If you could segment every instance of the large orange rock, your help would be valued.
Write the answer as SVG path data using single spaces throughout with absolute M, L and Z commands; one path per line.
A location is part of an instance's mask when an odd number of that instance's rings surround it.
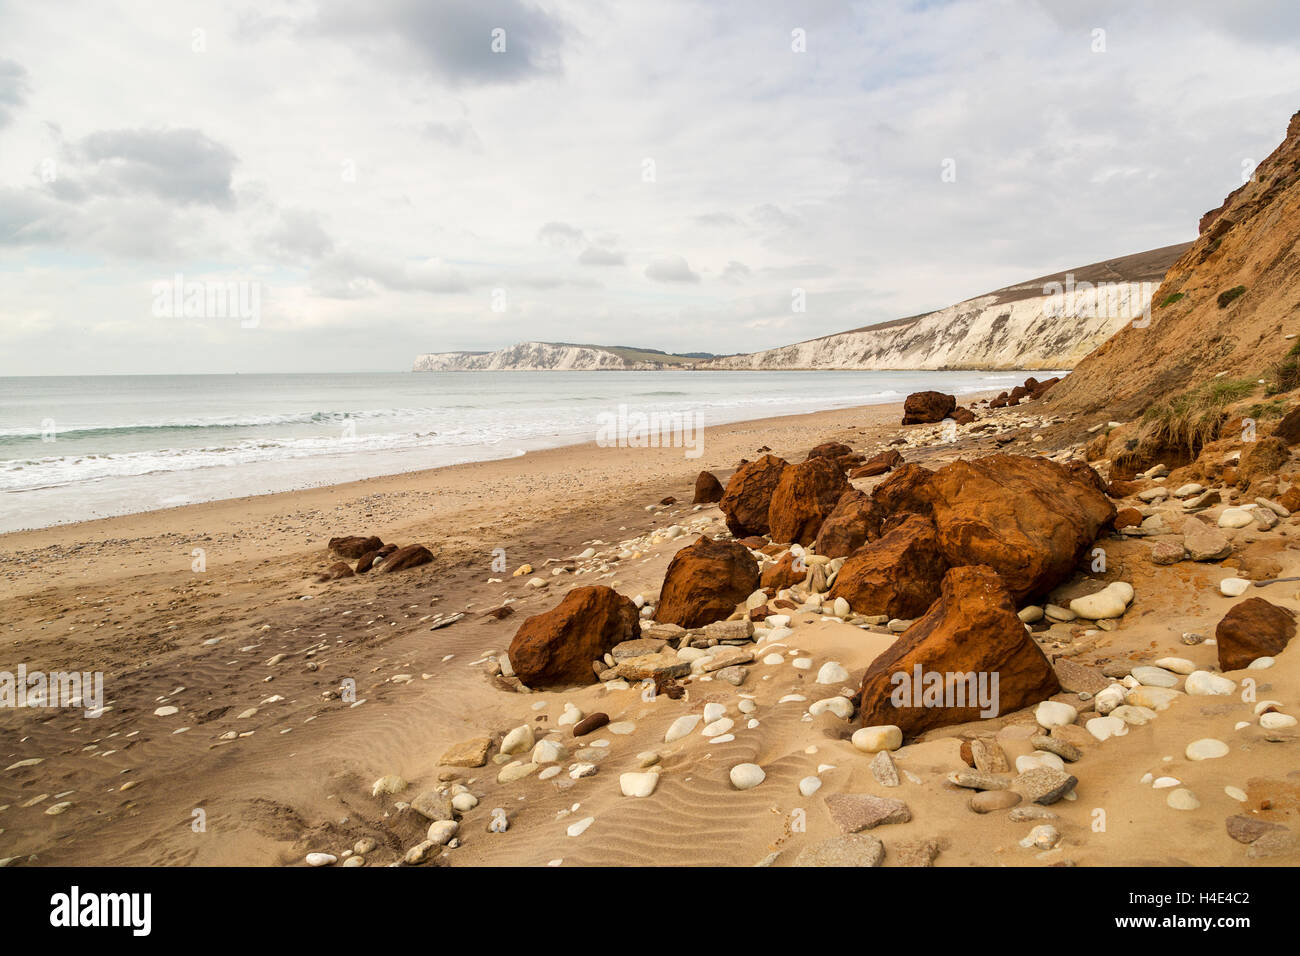
M 555 608 L 526 619 L 516 633 L 508 649 L 509 660 L 518 679 L 528 687 L 539 687 L 594 683 L 597 679 L 591 664 L 619 643 L 639 637 L 638 609 L 632 601 L 607 586 L 574 587 Z
M 1294 613 L 1289 609 L 1275 605 L 1261 598 L 1249 598 L 1235 605 L 1217 625 L 1215 633 L 1220 670 L 1227 671 L 1242 669 L 1258 658 L 1276 656 L 1285 648 L 1296 632 Z
M 1103 529 L 1112 523 L 1117 512 L 1093 470 L 1080 462 L 1065 466 L 1044 458 L 999 454 L 967 461 L 960 459 L 930 474 L 909 464 L 898 470 L 872 492 L 878 503 L 889 511 L 931 513 L 937 530 L 942 551 L 950 566 L 988 565 L 998 572 L 1016 601 L 1047 591 L 1068 579 Z
M 863 678 L 858 699 L 862 725 L 894 724 L 909 738 L 933 728 L 999 715 L 1038 703 L 1060 691 L 1060 684 L 1050 663 L 1027 633 L 1001 577 L 989 567 L 969 566 L 952 568 L 943 579 L 940 599 L 890 647 L 872 662 Z
M 923 391 L 910 394 L 905 399 L 902 425 L 933 423 L 941 421 L 952 413 L 956 406 L 955 396 L 935 391 Z
M 760 580 L 760 586 L 765 589 L 781 590 L 800 583 L 807 577 L 808 569 L 805 563 L 800 561 L 796 564 L 795 554 L 787 552 L 780 560 L 762 570 Z
M 767 454 L 758 460 L 743 464 L 733 475 L 719 504 L 729 530 L 737 538 L 753 535 L 767 534 L 769 530 L 769 510 L 773 493 L 788 463 L 784 459 Z
M 815 553 L 831 558 L 849 556 L 864 544 L 880 536 L 880 526 L 884 516 L 882 511 L 871 497 L 855 489 L 850 489 L 842 494 L 835 508 L 821 525 L 814 546 Z
M 923 614 L 939 596 L 940 585 L 948 566 L 940 549 L 935 525 L 927 516 L 911 515 L 878 540 L 859 548 L 842 566 L 829 593 L 831 599 L 844 597 L 855 612 L 867 615 L 887 615 L 892 618 L 912 618 Z
M 656 622 L 676 624 L 686 628 L 695 628 L 729 617 L 744 600 L 759 587 L 760 577 L 757 561 L 744 546 L 735 541 L 721 541 L 701 536 L 697 541 L 677 552 L 666 571 L 655 615 Z
M 770 536 L 774 542 L 809 545 L 814 541 L 823 522 L 834 510 L 840 498 L 850 487 L 841 468 L 831 458 L 813 457 L 800 464 L 788 466 L 782 473 L 771 499 L 768 520 Z

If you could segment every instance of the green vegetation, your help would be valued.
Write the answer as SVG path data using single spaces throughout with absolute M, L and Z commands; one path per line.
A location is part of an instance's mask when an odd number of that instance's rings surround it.
M 1300 340 L 1286 354 L 1283 359 L 1271 368 L 1268 375 L 1268 384 L 1265 391 L 1268 396 L 1290 391 L 1300 386 Z
M 1288 403 L 1282 399 L 1274 399 L 1270 401 L 1256 403 L 1247 410 L 1246 416 L 1256 420 L 1266 420 L 1282 417 L 1285 413 Z
M 1216 439 L 1220 429 L 1227 416 L 1226 407 L 1251 395 L 1259 385 L 1252 379 L 1217 379 L 1148 408 L 1144 414 L 1138 434 L 1139 449 L 1149 449 L 1155 456 L 1170 450 L 1194 459 L 1205 444 Z
M 1218 304 L 1220 308 L 1224 308 L 1247 291 L 1245 285 L 1239 285 L 1228 290 L 1220 294 L 1217 299 Z
M 1173 293 L 1168 296 L 1159 304 L 1159 308 L 1164 308 L 1179 301 L 1185 297 L 1184 293 L 1179 292 L 1177 293 Z

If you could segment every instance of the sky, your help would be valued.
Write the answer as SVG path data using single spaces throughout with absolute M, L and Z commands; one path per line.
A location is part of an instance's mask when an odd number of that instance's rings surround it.
M 1195 238 L 1196 224 L 1278 144 L 1300 102 L 1300 5 L 1287 0 L 1094 2 L 1015 0 L 877 2 L 453 0 L 12 3 L 0 0 L 0 375 L 407 370 L 419 352 L 493 349 L 530 339 L 728 353 L 771 347 L 934 309 L 1035 276 Z

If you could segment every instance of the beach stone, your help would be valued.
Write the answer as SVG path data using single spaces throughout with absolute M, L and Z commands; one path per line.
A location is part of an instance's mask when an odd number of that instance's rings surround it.
M 863 727 L 854 732 L 851 738 L 853 746 L 866 753 L 897 750 L 902 744 L 903 738 L 901 729 L 894 725 L 879 725 Z
M 904 802 L 895 799 L 864 794 L 835 794 L 825 797 L 825 803 L 832 820 L 844 833 L 853 833 L 883 825 L 909 822 L 912 818 L 911 811 Z
M 1015 779 L 1014 787 L 1031 801 L 1043 805 L 1050 805 L 1058 801 L 1075 788 L 1078 782 L 1077 778 L 1060 770 L 1048 767 L 1038 767 L 1021 774 Z
M 670 743 L 690 735 L 701 720 L 700 715 L 688 714 L 676 719 L 670 726 L 665 734 L 664 741 Z
M 894 845 L 894 855 L 895 865 L 905 867 L 929 867 L 933 866 L 942 849 L 940 841 L 932 839 L 901 842 Z
M 1260 715 L 1259 720 L 1259 724 L 1263 729 L 1270 730 L 1282 730 L 1297 726 L 1298 721 L 1295 717 L 1281 713 L 1271 712 Z
M 1186 678 L 1184 685 L 1185 693 L 1196 696 L 1225 696 L 1233 694 L 1237 687 L 1236 682 L 1217 674 L 1202 670 L 1192 671 Z
M 722 717 L 704 727 L 700 734 L 707 737 L 715 737 L 725 734 L 734 727 L 734 722 L 731 718 Z
M 1262 835 L 1249 846 L 1246 856 L 1250 859 L 1259 859 L 1291 855 L 1300 850 L 1300 843 L 1297 839 L 1296 835 L 1289 830 L 1285 829 L 1268 832 Z
M 1150 552 L 1152 563 L 1161 566 L 1168 566 L 1179 563 L 1186 555 L 1185 547 L 1181 544 L 1168 541 L 1158 541 L 1152 545 Z
M 1045 820 L 1056 819 L 1058 815 L 1044 807 L 1035 805 L 1026 805 L 1013 808 L 1008 815 L 1008 819 L 1012 822 L 1025 822 L 1037 820 Z
M 529 688 L 593 683 L 597 680 L 590 664 L 621 643 L 635 638 L 639 635 L 638 610 L 634 603 L 611 588 L 601 585 L 572 588 L 555 608 L 526 619 L 515 634 L 508 651 L 509 661 L 518 679 Z
M 444 846 L 455 837 L 459 829 L 459 823 L 454 820 L 442 820 L 431 823 L 426 834 L 428 840 L 440 846 Z
M 928 424 L 940 422 L 954 412 L 956 406 L 956 399 L 953 395 L 931 390 L 911 393 L 905 398 L 902 425 Z
M 1230 507 L 1225 509 L 1220 515 L 1217 523 L 1220 528 L 1238 529 L 1243 528 L 1252 523 L 1254 518 L 1251 512 L 1243 508 Z
M 1066 741 L 1053 736 L 1039 734 L 1030 738 L 1030 745 L 1040 750 L 1057 755 L 1063 760 L 1070 762 L 1075 762 L 1082 758 L 1083 754 L 1080 748 Z
M 565 750 L 558 742 L 550 740 L 543 740 L 538 742 L 532 750 L 531 761 L 536 764 L 555 763 L 562 759 L 565 755 Z
M 1143 726 L 1155 719 L 1157 715 L 1155 711 L 1145 707 L 1126 704 L 1113 709 L 1110 716 L 1117 718 L 1129 726 Z
M 402 861 L 408 865 L 418 865 L 426 862 L 436 856 L 441 852 L 442 847 L 432 841 L 426 840 L 408 849 Z
M 1178 677 L 1162 668 L 1151 666 L 1138 666 L 1131 669 L 1131 675 L 1143 685 L 1148 687 L 1171 688 L 1176 688 L 1179 683 Z
M 393 573 L 415 567 L 432 562 L 433 556 L 427 547 L 419 544 L 412 544 L 398 549 L 387 556 L 379 567 L 379 571 L 384 574 Z
M 1222 757 L 1228 755 L 1230 749 L 1227 744 L 1214 738 L 1202 738 L 1188 744 L 1185 751 L 1185 755 L 1189 760 L 1198 761 Z
M 373 784 L 371 790 L 372 797 L 377 797 L 382 794 L 393 794 L 398 793 L 406 789 L 408 783 L 398 775 L 389 774 L 377 779 Z
M 331 865 L 337 861 L 337 857 L 331 854 L 320 852 L 314 852 L 306 854 L 305 861 L 309 866 L 316 867 Z
M 686 628 L 697 628 L 728 618 L 760 585 L 759 565 L 746 547 L 735 541 L 714 540 L 703 536 L 675 554 L 666 571 L 654 617 L 657 622 L 676 624 Z
M 535 743 L 534 733 L 531 725 L 523 724 L 509 731 L 502 741 L 499 752 L 503 755 L 516 755 L 532 749 Z
M 982 814 L 1010 808 L 1019 804 L 1022 799 L 1020 794 L 1011 790 L 987 790 L 974 793 L 968 801 L 968 806 L 972 811 Z
M 748 790 L 759 786 L 765 779 L 765 772 L 757 764 L 749 763 L 742 763 L 731 768 L 729 775 L 732 785 L 738 790 Z
M 973 765 L 978 771 L 986 773 L 1004 773 L 1011 769 L 1006 755 L 1001 746 L 993 738 L 976 738 L 970 741 L 970 748 Z
M 836 836 L 805 848 L 798 855 L 794 863 L 795 867 L 877 867 L 885 858 L 885 849 L 880 840 L 868 834 L 857 833 Z
M 848 681 L 850 676 L 848 671 L 837 661 L 826 661 L 818 671 L 815 683 L 825 685 L 842 684 Z
M 1182 526 L 1183 546 L 1190 558 L 1196 561 L 1217 561 L 1228 557 L 1232 551 L 1232 545 L 1228 537 L 1215 527 L 1193 516 L 1185 519 Z
M 893 618 L 912 618 L 925 612 L 939 596 L 943 577 L 948 565 L 940 551 L 936 529 L 930 518 L 920 515 L 910 515 L 881 538 L 861 547 L 847 559 L 837 575 L 829 593 L 831 600 L 843 598 L 854 612 L 866 615 L 885 614 Z
M 411 808 L 425 818 L 431 821 L 453 820 L 455 816 L 451 796 L 431 790 L 421 793 L 411 801 Z
M 1125 736 L 1128 732 L 1128 725 L 1120 718 L 1113 716 L 1103 716 L 1089 719 L 1086 723 L 1086 729 L 1099 741 L 1104 741 L 1112 737 Z
M 822 786 L 822 782 L 820 778 L 816 776 L 808 776 L 800 780 L 798 787 L 800 794 L 805 797 L 810 797 Z
M 1036 623 L 1044 618 L 1044 611 L 1041 606 L 1033 605 L 1022 608 L 1017 615 L 1022 622 L 1028 624 Z
M 384 542 L 377 536 L 354 536 L 330 537 L 327 546 L 328 550 L 342 558 L 357 559 L 370 552 L 379 550 L 384 547 Z
M 1296 627 L 1293 611 L 1271 603 L 1261 598 L 1249 598 L 1238 603 L 1220 620 L 1215 631 L 1219 666 L 1224 672 L 1248 667 L 1257 658 L 1278 656 L 1295 635 Z
M 869 768 L 875 780 L 883 786 L 892 788 L 900 785 L 898 771 L 891 754 L 888 750 L 880 750 L 869 764 Z
M 1288 829 L 1284 825 L 1259 819 L 1251 816 L 1238 814 L 1226 818 L 1225 823 L 1228 835 L 1239 843 L 1248 844 L 1253 843 L 1268 832 Z
M 463 814 L 475 808 L 479 803 L 478 798 L 471 793 L 467 792 L 461 792 L 452 796 L 451 801 L 453 808 L 458 812 Z
M 765 454 L 760 459 L 740 465 L 728 482 L 723 496 L 718 503 L 728 529 L 735 538 L 768 534 L 770 530 L 769 511 L 773 494 L 784 471 L 790 465 L 785 460 L 770 454 Z
M 1116 618 L 1123 615 L 1127 607 L 1126 590 L 1123 582 L 1116 582 L 1099 591 L 1070 601 L 1069 607 L 1077 616 L 1089 620 Z
M 1032 847 L 1041 850 L 1049 850 L 1056 846 L 1060 840 L 1061 836 L 1057 828 L 1049 824 L 1040 824 L 1033 827 L 1025 838 L 1020 841 L 1020 846 L 1024 848 Z
M 634 681 L 653 680 L 657 682 L 670 679 L 685 677 L 691 673 L 692 662 L 672 652 L 665 652 L 641 657 L 626 659 L 606 673 L 625 680 Z
M 1185 676 L 1189 675 L 1198 669 L 1194 662 L 1184 658 L 1172 657 L 1163 657 L 1154 662 L 1154 666 L 1162 668 L 1173 673 Z
M 662 652 L 667 642 L 661 639 L 646 637 L 643 630 L 642 637 L 622 642 L 613 646 L 609 652 L 615 663 L 628 659 L 652 655 Z
M 848 698 L 840 696 L 835 696 L 822 699 L 815 702 L 809 707 L 809 713 L 815 717 L 828 712 L 843 720 L 847 720 L 852 717 L 854 708 L 853 702 Z
M 1229 577 L 1222 579 L 1219 583 L 1219 590 L 1222 595 L 1229 597 L 1237 597 L 1245 593 L 1250 588 L 1250 582 L 1245 579 L 1237 577 Z
M 623 795 L 630 797 L 647 797 L 653 794 L 658 782 L 660 773 L 652 772 L 628 772 L 620 775 L 620 788 Z
M 537 764 L 532 762 L 515 762 L 504 767 L 497 775 L 497 782 L 503 784 L 514 782 L 535 773 L 539 768 Z
M 746 667 L 733 665 L 725 667 L 715 672 L 715 678 L 735 686 L 742 686 L 747 678 L 750 670 Z
M 1165 711 L 1176 698 L 1184 696 L 1181 691 L 1171 688 L 1142 685 L 1127 692 L 1126 699 L 1129 704 L 1136 706 L 1145 707 L 1155 711 Z
M 1065 659 L 1060 657 L 1052 665 L 1063 690 L 1073 693 L 1086 693 L 1096 695 L 1109 686 L 1110 682 L 1100 670 Z
M 438 763 L 448 766 L 474 768 L 484 766 L 487 762 L 488 756 L 491 746 L 491 739 L 487 737 L 476 737 L 456 744 L 444 752 Z
M 1073 724 L 1079 715 L 1077 709 L 1066 703 L 1054 701 L 1042 701 L 1035 710 L 1035 719 L 1039 725 L 1049 730 L 1055 727 Z
M 947 775 L 947 780 L 954 785 L 961 788 L 985 791 L 1006 790 L 1012 785 L 1008 777 L 968 770 L 966 771 L 955 771 Z
M 721 647 L 713 654 L 700 660 L 699 669 L 706 673 L 718 671 L 730 667 L 751 663 L 753 659 L 753 649 L 746 647 Z
M 863 677 L 858 696 L 860 718 L 865 725 L 895 724 L 903 736 L 912 736 L 937 727 L 977 720 L 986 716 L 978 702 L 967 700 L 965 706 L 931 707 L 917 700 L 918 688 L 902 695 L 902 704 L 895 705 L 896 674 L 913 675 L 916 671 L 974 675 L 995 673 L 999 675 L 997 708 L 1001 714 L 1038 703 L 1061 691 L 1054 669 L 1019 619 L 1010 595 L 1003 585 L 1001 576 L 985 566 L 966 566 L 949 569 L 942 582 L 940 598 L 900 638 L 870 663 Z
M 704 633 L 706 637 L 721 642 L 729 641 L 733 642 L 746 641 L 752 638 L 754 627 L 753 622 L 747 618 L 736 620 L 715 621 L 704 626 Z
M 1201 805 L 1199 800 L 1193 792 L 1186 788 L 1177 788 L 1170 791 L 1166 798 L 1167 805 L 1174 809 L 1188 811 L 1198 809 Z
M 723 497 L 724 489 L 716 476 L 707 471 L 701 471 L 697 477 L 694 488 L 693 504 L 710 504 L 719 502 Z
M 813 457 L 801 463 L 790 465 L 782 470 L 769 504 L 768 524 L 771 541 L 782 543 L 797 543 L 804 546 L 813 545 L 822 524 L 835 509 L 841 497 L 850 487 L 842 469 L 835 461 L 824 457 Z
M 610 720 L 609 715 L 603 712 L 595 712 L 580 719 L 572 725 L 571 733 L 574 738 L 585 736 L 609 724 Z

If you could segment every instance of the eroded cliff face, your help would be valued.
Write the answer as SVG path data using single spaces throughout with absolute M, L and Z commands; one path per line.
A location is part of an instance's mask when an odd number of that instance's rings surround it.
M 1221 376 L 1235 378 L 1259 378 L 1291 348 L 1295 341 L 1285 337 L 1300 332 L 1300 117 L 1299 112 L 1291 119 L 1285 141 L 1257 167 L 1253 179 L 1230 194 L 1222 205 L 1201 218 L 1199 237 L 1168 271 L 1156 295 L 1149 326 L 1125 326 L 1076 366 L 1074 372 L 1050 393 L 1046 401 L 1057 412 L 1078 416 L 1133 417 L 1154 401 Z M 1225 304 L 1219 304 L 1224 293 L 1235 293 Z
M 600 370 L 627 369 L 635 367 L 613 352 L 590 347 L 558 345 L 539 342 L 526 342 L 495 351 L 482 353 L 468 352 L 429 353 L 416 358 L 413 371 L 479 371 L 502 370 Z
M 1103 262 L 1021 283 L 923 315 L 758 352 L 716 359 L 700 367 L 747 369 L 1072 369 L 1082 358 L 1126 324 L 1141 317 L 1165 270 L 1189 246 L 1182 244 Z

